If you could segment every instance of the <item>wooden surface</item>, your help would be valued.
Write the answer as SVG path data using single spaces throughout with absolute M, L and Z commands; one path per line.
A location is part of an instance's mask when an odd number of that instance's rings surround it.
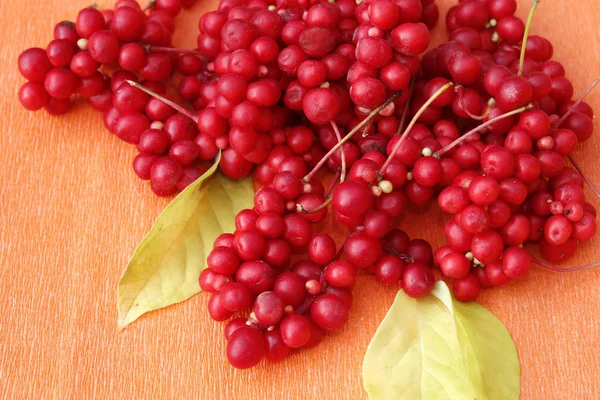
M 382 287 L 369 278 L 361 278 L 355 290 L 355 303 L 347 329 L 329 337 L 315 349 L 297 353 L 281 364 L 263 364 L 250 371 L 235 371 L 225 360 L 222 325 L 210 321 L 206 311 L 208 296 L 201 294 L 184 303 L 147 315 L 120 333 L 116 327 L 116 285 L 126 261 L 169 199 L 157 199 L 129 167 L 136 150 L 107 133 L 100 115 L 83 102 L 67 115 L 59 118 L 22 110 L 15 95 L 23 81 L 16 68 L 17 55 L 26 47 L 47 45 L 55 22 L 73 18 L 91 0 L 0 0 L 0 25 L 3 31 L 0 47 L 0 147 L 3 153 L 0 175 L 0 399 L 365 399 L 361 378 L 361 365 L 366 346 L 394 297 L 396 288 Z M 506 325 L 516 341 L 522 366 L 522 399 L 600 399 L 600 329 L 598 314 L 600 307 L 600 270 L 562 274 L 534 268 L 529 278 L 505 288 L 486 292 L 481 299 Z M 554 44 L 555 58 L 563 63 L 579 94 L 600 73 L 599 32 L 600 11 L 595 0 L 544 0 L 539 7 L 532 32 L 545 34 Z M 414 224 L 420 216 L 407 216 L 402 225 L 411 234 L 441 244 L 443 216 L 433 208 L 428 215 L 432 224 Z M 178 44 L 194 45 L 199 14 L 215 6 L 213 0 L 202 4 L 180 18 Z M 595 182 L 600 182 L 598 158 L 600 127 L 596 119 L 596 136 L 575 154 Z M 599 238 L 582 247 L 570 266 L 600 260 Z M 600 113 L 599 89 L 587 99 Z M 523 0 L 518 14 L 525 17 L 530 1 Z M 444 10 L 451 2 L 438 0 Z M 109 1 L 99 1 L 101 7 L 109 5 Z M 437 38 L 445 34 L 438 26 Z

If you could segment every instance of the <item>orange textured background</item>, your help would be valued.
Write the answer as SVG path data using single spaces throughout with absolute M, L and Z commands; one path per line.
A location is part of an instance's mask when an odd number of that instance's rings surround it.
M 146 315 L 121 333 L 116 328 L 116 285 L 124 266 L 138 243 L 169 200 L 156 198 L 129 167 L 136 150 L 106 132 L 100 115 L 82 101 L 68 115 L 58 118 L 22 110 L 15 95 L 23 82 L 15 65 L 19 52 L 30 46 L 45 46 L 51 38 L 54 22 L 75 18 L 79 9 L 88 5 L 92 0 L 0 0 L 0 77 L 0 146 L 3 154 L 0 173 L 0 399 L 365 399 L 361 378 L 361 363 L 368 343 L 394 297 L 397 288 L 380 286 L 371 278 L 360 278 L 355 291 L 355 303 L 348 326 L 339 334 L 329 335 L 319 347 L 294 354 L 281 364 L 263 364 L 249 371 L 236 371 L 227 365 L 221 324 L 211 322 L 206 311 L 207 295 L 199 295 L 184 303 Z M 485 292 L 480 300 L 505 323 L 516 342 L 522 366 L 522 399 L 600 399 L 600 290 L 600 270 L 561 274 L 535 267 L 528 278 L 504 288 Z M 600 73 L 600 11 L 597 0 L 543 0 L 538 10 L 532 32 L 546 35 L 555 46 L 555 58 L 564 64 L 578 94 Z M 434 223 L 422 224 L 418 216 L 407 216 L 402 225 L 412 236 L 425 238 L 439 246 L 444 218 L 434 207 L 427 216 Z M 190 47 L 194 44 L 200 14 L 215 7 L 216 0 L 209 0 L 179 18 L 178 44 Z M 596 136 L 575 154 L 595 182 L 600 182 L 600 127 L 596 119 Z M 599 238 L 581 247 L 570 266 L 600 260 Z M 587 99 L 600 113 L 600 89 Z M 520 17 L 526 16 L 530 0 L 521 0 Z M 452 1 L 438 0 L 443 13 Z M 436 29 L 437 40 L 446 34 L 441 26 Z M 110 0 L 102 0 L 100 7 L 110 6 Z

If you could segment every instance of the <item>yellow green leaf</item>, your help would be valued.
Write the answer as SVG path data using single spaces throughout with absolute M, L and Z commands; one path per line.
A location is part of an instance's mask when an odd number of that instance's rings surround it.
M 254 193 L 252 179 L 248 178 L 240 181 L 232 181 L 216 172 L 218 165 L 218 160 L 207 172 L 183 191 L 170 203 L 159 217 L 150 231 L 137 248 L 122 276 L 118 285 L 118 324 L 121 328 L 132 322 L 145 313 L 183 301 L 201 291 L 198 280 L 200 274 L 206 267 L 206 258 L 212 247 L 214 239 L 222 233 L 235 231 L 235 215 L 242 209 L 252 207 Z
M 363 382 L 370 400 L 505 400 L 518 399 L 520 391 L 520 368 L 515 346 L 506 328 L 490 311 L 478 304 L 455 301 L 445 283 L 440 280 L 431 296 L 419 300 L 411 298 L 401 290 L 369 345 L 363 364 Z

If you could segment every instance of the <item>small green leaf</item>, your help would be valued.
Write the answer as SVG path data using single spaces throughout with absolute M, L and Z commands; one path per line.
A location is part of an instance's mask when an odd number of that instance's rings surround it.
M 363 364 L 363 381 L 370 400 L 416 400 L 420 399 L 435 400 L 505 400 L 518 399 L 520 391 L 520 368 L 515 346 L 505 326 L 490 311 L 475 303 L 462 303 L 454 300 L 445 283 L 440 280 L 431 296 L 417 300 L 400 291 L 369 345 Z
M 207 172 L 182 192 L 170 203 L 159 217 L 150 231 L 137 248 L 122 276 L 118 285 L 118 324 L 121 329 L 145 313 L 183 301 L 201 291 L 198 280 L 200 274 L 206 267 L 206 258 L 212 247 L 214 239 L 223 232 L 233 232 L 235 228 L 235 215 L 242 209 L 252 207 L 254 193 L 252 179 L 248 178 L 240 181 L 231 181 L 220 173 L 214 174 L 218 166 L 218 160 Z

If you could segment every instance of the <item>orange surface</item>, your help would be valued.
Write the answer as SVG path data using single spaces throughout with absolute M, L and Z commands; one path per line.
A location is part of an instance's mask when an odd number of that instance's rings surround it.
M 361 278 L 355 290 L 355 303 L 348 326 L 339 334 L 329 335 L 319 347 L 295 354 L 280 365 L 262 365 L 250 371 L 235 371 L 225 361 L 222 325 L 210 321 L 206 311 L 207 295 L 199 295 L 184 303 L 145 316 L 120 333 L 116 327 L 116 284 L 129 257 L 169 199 L 157 199 L 129 167 L 136 150 L 105 132 L 101 117 L 82 101 L 70 114 L 59 118 L 23 111 L 15 96 L 22 81 L 16 67 L 17 56 L 25 47 L 47 45 L 55 22 L 73 18 L 91 0 L 0 0 L 0 25 L 3 31 L 0 43 L 0 145 L 4 155 L 0 169 L 0 399 L 365 399 L 361 378 L 361 365 L 366 346 L 394 297 L 396 288 L 382 287 L 369 278 Z M 522 399 L 600 399 L 600 328 L 598 314 L 600 310 L 600 270 L 561 274 L 535 267 L 528 278 L 505 288 L 486 292 L 481 299 L 507 326 L 516 341 L 522 366 Z M 555 49 L 555 58 L 563 63 L 579 94 L 599 73 L 600 14 L 597 0 L 554 0 L 541 2 L 532 32 L 550 37 Z M 420 223 L 420 216 L 408 215 L 401 225 L 411 234 L 441 244 L 443 216 L 434 208 L 428 212 L 429 224 Z M 596 119 L 596 136 L 575 154 L 595 181 L 600 183 L 600 127 Z M 180 18 L 178 43 L 192 46 L 196 36 L 198 16 L 217 2 L 210 0 Z M 600 238 L 582 246 L 570 266 L 600 260 Z M 600 89 L 587 99 L 600 113 Z M 523 0 L 519 15 L 525 17 L 530 1 Z M 445 11 L 451 0 L 439 1 Z M 437 27 L 437 38 L 444 33 Z

